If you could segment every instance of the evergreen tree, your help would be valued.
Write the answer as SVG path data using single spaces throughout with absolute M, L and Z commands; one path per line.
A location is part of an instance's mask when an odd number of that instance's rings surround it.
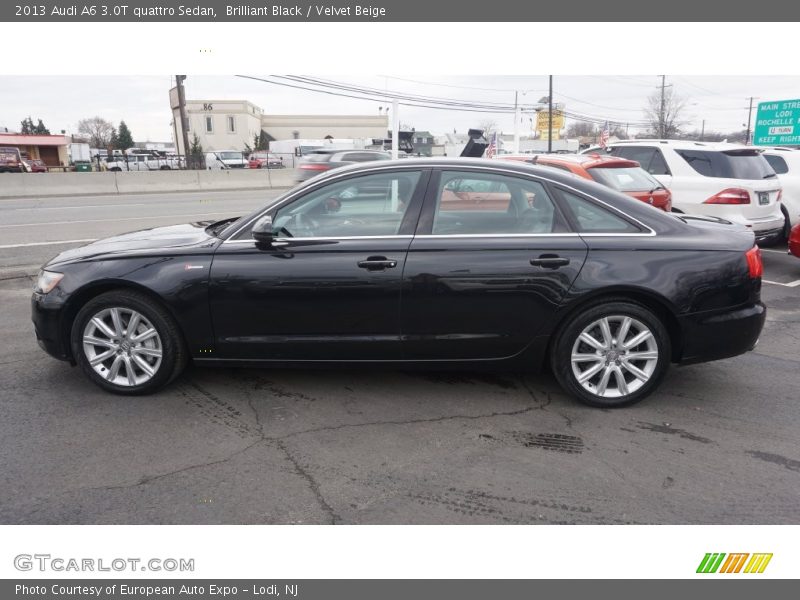
M 21 133 L 26 135 L 33 134 L 34 128 L 33 122 L 30 116 L 21 122 Z
M 189 154 L 194 157 L 200 157 L 203 153 L 203 149 L 198 137 L 196 133 L 193 133 L 193 137 L 190 148 Z
M 120 122 L 117 135 L 118 142 L 117 148 L 123 150 L 134 147 L 134 141 L 131 134 L 130 130 L 124 120 Z
M 50 135 L 50 131 L 43 123 L 42 119 L 38 119 L 38 123 L 33 130 L 35 134 L 44 135 Z M 32 120 L 31 123 L 32 125 Z
M 109 135 L 108 145 L 113 149 L 124 149 L 120 144 L 118 134 L 116 128 L 112 127 L 110 137 Z

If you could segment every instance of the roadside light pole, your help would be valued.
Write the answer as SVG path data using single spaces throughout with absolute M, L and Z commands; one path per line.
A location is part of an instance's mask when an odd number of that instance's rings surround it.
M 189 148 L 188 129 L 188 120 L 186 112 L 186 108 L 185 93 L 183 85 L 183 81 L 186 79 L 186 75 L 176 75 L 176 86 L 178 91 L 179 107 L 181 123 L 181 129 L 183 146 L 184 162 L 187 169 L 188 167 Z
M 551 74 L 549 78 L 548 111 L 548 154 L 552 152 L 553 116 L 553 77 Z
M 397 99 L 394 99 L 392 106 L 392 139 L 391 158 L 396 161 L 399 157 L 399 104 Z
M 749 100 L 748 116 L 746 132 L 746 137 L 745 144 L 750 146 L 751 140 L 751 133 L 752 115 L 753 101 L 756 97 L 750 97 Z
M 519 130 L 520 114 L 518 100 L 518 91 L 515 91 L 514 114 L 514 138 L 513 151 L 515 154 L 519 153 Z

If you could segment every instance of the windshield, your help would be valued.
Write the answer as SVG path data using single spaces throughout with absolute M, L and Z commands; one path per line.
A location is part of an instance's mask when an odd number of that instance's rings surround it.
M 218 152 L 217 155 L 220 160 L 243 160 L 243 154 L 240 152 Z
M 602 167 L 587 168 L 587 170 L 594 180 L 611 188 L 622 192 L 651 190 L 655 188 L 661 187 L 661 184 L 641 167 L 626 167 L 622 168 Z

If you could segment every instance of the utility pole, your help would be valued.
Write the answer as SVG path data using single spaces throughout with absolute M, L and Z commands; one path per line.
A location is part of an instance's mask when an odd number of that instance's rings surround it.
M 553 77 L 551 74 L 549 78 L 548 111 L 548 154 L 552 153 L 553 123 Z
M 659 125 L 658 137 L 664 140 L 667 136 L 666 127 L 666 114 L 665 110 L 666 104 L 666 99 L 665 92 L 667 87 L 672 87 L 665 84 L 665 75 L 661 75 L 662 82 L 660 87 L 661 91 L 660 100 Z
M 750 97 L 749 100 L 748 117 L 747 122 L 746 137 L 745 144 L 750 146 L 751 128 L 751 121 L 752 115 L 753 101 L 756 97 Z
M 188 120 L 186 112 L 186 107 L 185 94 L 183 82 L 186 78 L 186 75 L 175 75 L 178 93 L 179 107 L 181 123 L 181 128 L 183 147 L 184 161 L 188 169 L 189 144 L 188 133 Z
M 703 119 L 702 122 L 700 138 L 700 142 L 704 140 L 705 120 L 706 119 Z

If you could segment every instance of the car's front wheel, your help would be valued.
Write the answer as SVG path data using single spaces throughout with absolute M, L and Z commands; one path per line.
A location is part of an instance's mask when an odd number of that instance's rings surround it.
M 587 405 L 599 407 L 621 407 L 640 401 L 656 389 L 666 373 L 670 360 L 670 337 L 661 320 L 649 309 L 639 304 L 622 300 L 613 300 L 590 306 L 570 318 L 562 327 L 552 348 L 551 363 L 555 375 L 562 387 Z
M 145 295 L 131 290 L 116 290 L 99 295 L 88 302 L 78 313 L 73 323 L 71 338 L 72 355 L 87 376 L 103 389 L 120 394 L 134 395 L 151 393 L 164 386 L 181 372 L 186 360 L 186 354 L 179 331 L 172 317 L 162 308 Z

